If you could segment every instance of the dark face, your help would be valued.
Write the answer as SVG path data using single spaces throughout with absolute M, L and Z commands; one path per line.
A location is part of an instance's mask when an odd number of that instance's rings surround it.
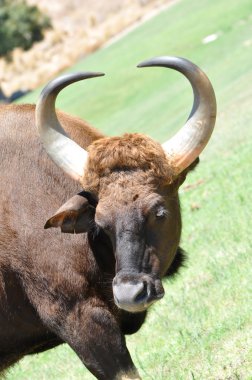
M 154 302 L 163 297 L 164 291 L 160 278 L 165 274 L 173 259 L 179 242 L 181 226 L 178 196 L 167 189 L 161 193 L 146 190 L 142 193 L 131 188 L 122 190 L 118 196 L 118 191 L 110 185 L 109 194 L 101 198 L 96 208 L 95 221 L 99 227 L 103 229 L 110 239 L 112 243 L 116 260 L 116 274 L 113 280 L 113 287 L 114 301 L 118 307 L 130 312 L 142 312 Z
M 114 301 L 118 307 L 129 312 L 140 312 L 145 310 L 154 302 L 163 297 L 164 291 L 161 281 L 173 261 L 179 243 L 181 230 L 181 217 L 177 190 L 181 180 L 171 185 L 158 188 L 148 184 L 146 175 L 142 181 L 138 172 L 135 174 L 119 176 L 119 179 L 109 180 L 96 196 L 85 191 L 71 198 L 47 222 L 44 228 L 60 227 L 62 232 L 73 233 L 80 233 L 87 232 L 94 223 L 109 237 L 114 253 L 116 263 L 113 287 Z M 98 199 L 98 203 L 93 199 Z

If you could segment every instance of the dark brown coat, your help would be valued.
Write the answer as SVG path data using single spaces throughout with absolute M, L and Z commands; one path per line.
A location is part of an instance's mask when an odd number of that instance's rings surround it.
M 164 291 L 158 277 L 175 272 L 182 262 L 183 254 L 178 249 L 181 227 L 179 204 L 177 192 L 187 173 L 175 177 L 160 145 L 140 134 L 126 135 L 121 138 L 106 138 L 79 119 L 60 113 L 59 118 L 64 128 L 79 145 L 89 149 L 90 154 L 87 173 L 83 181 L 83 189 L 70 179 L 48 158 L 36 134 L 34 116 L 34 106 L 26 105 L 22 106 L 10 105 L 0 108 L 0 151 L 1 173 L 0 208 L 0 372 L 4 370 L 27 354 L 40 352 L 66 342 L 72 347 L 89 370 L 99 379 L 139 379 L 125 344 L 124 335 L 134 333 L 141 327 L 146 315 L 145 308 L 133 313 L 118 308 L 113 300 L 112 281 L 116 273 L 124 273 L 116 282 L 125 282 L 136 273 L 150 273 L 155 280 L 153 300 L 156 293 Z M 85 234 L 61 234 L 59 230 L 44 230 L 44 224 L 54 211 L 70 198 L 84 189 L 84 205 L 89 211 Z M 57 222 L 52 217 L 46 227 L 56 226 Z M 146 233 L 150 241 L 146 244 Z M 156 222 L 156 214 L 161 221 Z M 128 251 L 134 252 L 127 257 Z M 163 215 L 165 209 L 169 215 Z M 141 255 L 136 260 L 139 251 Z

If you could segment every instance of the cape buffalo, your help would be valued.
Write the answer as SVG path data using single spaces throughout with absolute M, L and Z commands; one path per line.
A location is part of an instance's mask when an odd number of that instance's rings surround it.
M 0 372 L 5 370 L 25 355 L 44 351 L 65 342 L 69 344 L 89 370 L 99 380 L 140 379 L 126 346 L 124 335 L 135 333 L 143 323 L 149 306 L 164 296 L 162 278 L 175 272 L 183 260 L 183 252 L 179 247 L 181 231 L 181 220 L 178 191 L 188 172 L 197 164 L 199 155 L 207 143 L 213 130 L 216 114 L 216 103 L 213 89 L 206 75 L 195 65 L 186 59 L 173 57 L 158 57 L 141 63 L 138 67 L 159 66 L 175 69 L 185 75 L 192 85 L 194 96 L 193 108 L 186 123 L 175 136 L 162 145 L 145 135 L 136 133 L 126 134 L 121 137 L 106 137 L 81 120 L 61 112 L 55 112 L 55 101 L 58 93 L 66 86 L 76 81 L 104 75 L 100 73 L 78 73 L 62 76 L 49 83 L 42 92 L 36 108 L 32 105 L 6 105 L 0 107 L 0 160 L 1 164 L 0 217 Z

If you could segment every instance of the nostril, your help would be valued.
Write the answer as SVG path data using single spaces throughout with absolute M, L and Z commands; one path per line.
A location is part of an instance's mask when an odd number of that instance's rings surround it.
M 147 297 L 147 284 L 148 283 L 144 282 L 141 285 L 141 289 L 139 286 L 138 293 L 136 294 L 135 301 L 136 302 L 143 302 Z

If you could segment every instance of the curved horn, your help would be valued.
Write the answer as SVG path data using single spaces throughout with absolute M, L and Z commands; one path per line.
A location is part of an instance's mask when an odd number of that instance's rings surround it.
M 41 93 L 40 97 L 36 106 L 36 123 L 41 139 L 46 150 L 49 155 L 56 164 L 75 180 L 79 180 L 83 176 L 88 154 L 85 150 L 72 140 L 70 138 L 59 123 L 55 110 L 55 102 L 58 94 L 62 89 L 70 84 L 81 80 L 105 75 L 103 73 L 87 72 L 80 73 L 66 74 L 55 79 L 48 83 Z
M 167 154 L 171 160 L 177 175 L 191 164 L 199 155 L 206 145 L 214 128 L 216 116 L 216 102 L 214 90 L 208 78 L 200 68 L 188 60 L 178 57 L 173 57 L 165 56 L 163 57 L 157 57 L 143 62 L 138 65 L 138 67 L 160 66 L 174 69 L 182 73 L 190 82 L 193 89 L 194 99 L 192 110 L 186 123 L 174 136 L 162 145 Z

